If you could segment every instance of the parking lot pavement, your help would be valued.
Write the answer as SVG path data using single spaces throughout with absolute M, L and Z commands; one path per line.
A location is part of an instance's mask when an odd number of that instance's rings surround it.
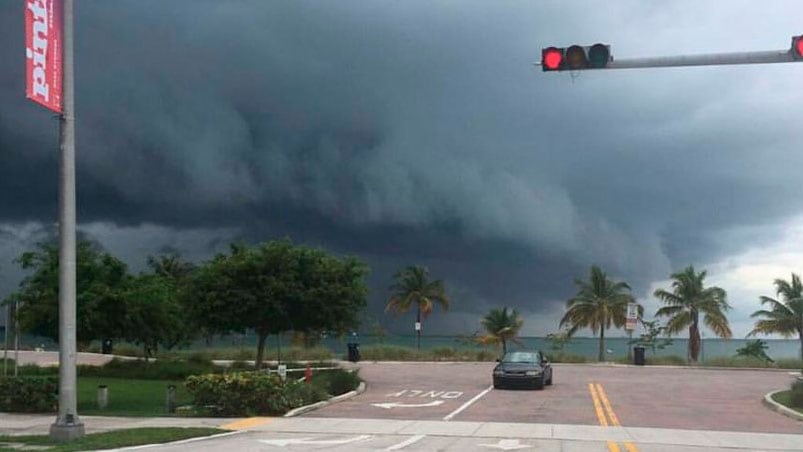
M 459 415 L 468 403 L 476 403 L 489 392 L 490 382 L 489 377 L 494 363 L 364 363 L 360 369 L 360 376 L 368 383 L 366 392 L 357 397 L 321 409 L 305 415 L 315 417 L 348 417 L 357 418 L 442 420 L 450 416 Z
M 803 423 L 771 411 L 762 405 L 762 397 L 768 392 L 789 386 L 793 378 L 787 372 L 734 370 L 729 369 L 715 370 L 680 368 L 582 365 L 554 365 L 554 384 L 542 391 L 522 390 L 490 390 L 492 363 L 361 363 L 360 375 L 367 381 L 367 391 L 359 396 L 306 415 L 312 417 L 430 420 L 600 425 L 750 432 L 789 433 L 803 433 Z

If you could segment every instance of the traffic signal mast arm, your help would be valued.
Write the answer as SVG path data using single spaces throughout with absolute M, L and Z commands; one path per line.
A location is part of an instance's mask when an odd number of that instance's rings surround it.
M 727 65 L 756 64 L 783 63 L 803 61 L 794 57 L 790 50 L 779 50 L 775 51 L 741 52 L 710 54 L 688 55 L 614 60 L 610 61 L 604 69 L 658 68 L 665 67 L 704 66 Z
M 543 71 L 566 71 L 598 69 L 621 69 L 702 66 L 781 63 L 798 62 L 803 61 L 803 35 L 792 37 L 792 43 L 790 48 L 785 50 L 742 52 L 672 56 L 628 59 L 615 60 L 610 53 L 610 45 L 597 43 L 589 47 L 573 45 L 566 48 L 550 47 L 542 49 L 542 55 L 541 64 Z

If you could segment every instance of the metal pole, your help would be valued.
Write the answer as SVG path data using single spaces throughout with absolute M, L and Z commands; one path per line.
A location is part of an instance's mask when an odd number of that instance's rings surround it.
M 627 360 L 629 364 L 630 362 L 632 357 L 632 353 L 633 343 L 632 345 L 633 330 L 628 330 L 628 335 L 627 356 Z
M 73 0 L 63 0 L 63 112 L 60 118 L 60 157 L 59 230 L 59 407 L 57 421 L 50 427 L 50 437 L 59 441 L 68 441 L 84 435 L 84 426 L 79 419 L 77 411 L 76 364 L 76 228 L 75 171 L 74 81 L 73 52 L 74 31 L 73 26 Z
M 19 350 L 19 318 L 18 314 L 19 306 L 18 300 L 15 300 L 14 315 L 14 322 L 13 320 L 14 328 L 14 343 L 15 341 L 14 350 L 14 377 L 18 376 Z
M 4 331 L 4 338 L 3 369 L 3 376 L 7 376 L 8 358 L 9 340 L 9 336 L 10 312 L 10 304 L 6 304 L 5 326 Z

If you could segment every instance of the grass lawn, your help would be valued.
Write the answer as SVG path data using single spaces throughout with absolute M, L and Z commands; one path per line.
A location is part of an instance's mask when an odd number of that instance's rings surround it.
M 125 379 L 117 378 L 93 377 L 78 377 L 78 413 L 88 415 L 148 416 L 170 416 L 166 409 L 166 389 L 169 384 L 174 384 L 176 388 L 176 406 L 191 404 L 192 398 L 187 392 L 182 381 Z M 103 411 L 97 408 L 97 389 L 99 385 L 106 385 L 108 389 L 108 406 Z
M 790 395 L 792 391 L 788 390 L 777 393 L 772 396 L 773 400 L 789 408 L 798 412 L 799 413 L 803 414 L 803 408 L 799 407 L 792 407 L 790 404 Z
M 141 428 L 89 434 L 72 442 L 63 444 L 55 442 L 45 435 L 39 436 L 6 436 L 0 435 L 0 452 L 7 452 L 19 450 L 20 445 L 31 446 L 51 446 L 40 450 L 60 452 L 108 449 L 156 443 L 163 443 L 227 432 L 223 430 L 210 428 L 174 428 Z

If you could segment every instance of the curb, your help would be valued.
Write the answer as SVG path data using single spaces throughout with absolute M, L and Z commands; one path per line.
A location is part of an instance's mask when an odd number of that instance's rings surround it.
M 791 418 L 795 419 L 799 421 L 803 421 L 803 414 L 789 408 L 773 400 L 771 397 L 777 393 L 785 391 L 786 390 L 777 390 L 769 393 L 764 396 L 763 403 L 769 408 L 779 413 Z
M 357 389 L 340 395 L 327 400 L 321 401 L 313 404 L 300 407 L 287 412 L 283 417 L 293 417 L 336 403 L 343 401 L 356 396 L 362 393 L 366 390 L 366 386 L 365 382 L 361 382 Z
M 580 363 L 576 365 L 596 366 L 605 367 L 637 367 L 657 369 L 679 369 L 702 370 L 725 370 L 748 371 L 781 372 L 787 372 L 791 375 L 800 375 L 800 372 L 790 372 L 790 369 L 780 369 L 776 367 L 738 367 L 716 366 L 680 366 L 673 364 L 647 364 L 643 366 L 638 366 L 634 364 L 624 364 L 612 363 L 608 364 L 604 363 Z M 561 363 L 553 363 L 553 365 L 558 364 L 563 364 Z M 571 363 L 566 363 L 563 365 L 570 364 Z
M 163 446 L 180 445 L 200 441 L 230 436 L 246 432 L 246 430 L 238 430 L 229 432 L 213 434 L 213 435 L 195 437 L 176 441 L 161 443 L 156 443 L 133 446 L 111 449 L 97 449 L 97 451 L 109 452 L 126 451 L 144 449 Z

